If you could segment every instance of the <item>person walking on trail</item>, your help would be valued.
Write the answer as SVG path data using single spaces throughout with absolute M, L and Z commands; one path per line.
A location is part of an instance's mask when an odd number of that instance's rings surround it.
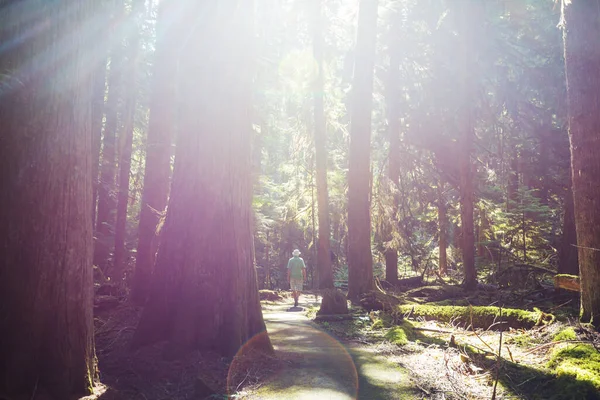
M 303 288 L 303 283 L 306 278 L 306 267 L 303 259 L 299 257 L 301 253 L 297 248 L 292 253 L 293 256 L 288 262 L 287 268 L 288 272 L 287 276 L 290 286 L 294 300 L 294 307 L 298 307 L 298 299 L 301 292 Z

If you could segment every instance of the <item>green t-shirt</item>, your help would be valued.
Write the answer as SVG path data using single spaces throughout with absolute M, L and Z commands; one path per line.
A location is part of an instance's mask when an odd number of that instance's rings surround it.
M 288 261 L 288 265 L 287 267 L 290 271 L 290 278 L 293 279 L 298 279 L 303 280 L 303 274 L 302 272 L 305 267 L 305 264 L 302 258 L 298 257 L 293 257 Z

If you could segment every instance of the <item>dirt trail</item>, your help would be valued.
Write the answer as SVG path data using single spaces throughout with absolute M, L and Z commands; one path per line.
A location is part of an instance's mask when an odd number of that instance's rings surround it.
M 410 399 L 421 398 L 420 394 L 413 387 L 406 371 L 388 361 L 384 357 L 374 354 L 368 348 L 350 344 L 342 344 L 334 338 L 319 329 L 300 312 L 287 312 L 292 303 L 276 306 L 263 312 L 269 335 L 279 357 L 286 361 L 283 368 L 271 379 L 246 399 L 261 400 L 310 400 L 314 399 L 333 400 L 347 400 L 356 399 L 365 400 Z M 303 296 L 301 300 L 301 307 L 303 300 L 307 301 L 309 297 Z

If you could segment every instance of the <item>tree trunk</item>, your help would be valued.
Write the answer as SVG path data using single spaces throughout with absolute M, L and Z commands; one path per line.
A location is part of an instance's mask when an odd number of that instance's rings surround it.
M 2 176 L 0 195 L 0 241 L 2 248 L 0 265 L 0 397 L 14 399 L 45 398 L 59 400 L 90 394 L 96 375 L 93 330 L 92 299 L 92 223 L 91 118 L 92 74 L 89 63 L 94 45 L 89 38 L 97 38 L 100 32 L 93 32 L 92 18 L 96 17 L 94 1 L 71 1 L 57 2 L 29 1 L 7 6 L 2 2 L 0 17 L 0 43 L 11 43 L 0 52 L 0 127 L 0 169 Z
M 473 165 L 471 159 L 472 145 L 474 133 L 474 127 L 472 107 L 473 101 L 473 71 L 475 62 L 472 24 L 478 21 L 474 8 L 479 7 L 476 0 L 458 2 L 458 7 L 460 14 L 462 33 L 460 40 L 459 56 L 461 61 L 463 93 L 462 93 L 460 114 L 461 124 L 461 132 L 460 141 L 461 154 L 459 162 L 460 172 L 460 200 L 462 244 L 462 254 L 464 273 L 464 284 L 466 288 L 471 289 L 476 287 L 477 283 L 475 264 L 474 208 L 473 171 Z
M 318 65 L 318 73 L 313 94 L 314 106 L 315 131 L 314 135 L 315 145 L 318 218 L 318 234 L 317 267 L 318 287 L 322 289 L 333 288 L 333 276 L 330 252 L 330 233 L 329 204 L 327 177 L 327 142 L 326 121 L 323 98 L 324 94 L 323 57 L 323 21 L 321 9 L 322 5 L 322 0 L 314 0 L 314 25 L 313 48 L 315 59 Z
M 165 339 L 169 341 L 175 356 L 194 348 L 210 348 L 231 357 L 252 337 L 252 343 L 271 349 L 262 316 L 258 295 L 256 273 L 253 265 L 251 151 L 251 92 L 254 73 L 252 66 L 252 24 L 254 4 L 247 0 L 223 0 L 217 5 L 205 2 L 187 2 L 180 25 L 189 28 L 188 39 L 181 53 L 178 88 L 181 97 L 175 168 L 170 199 L 149 298 L 134 338 L 134 347 Z
M 581 321 L 592 323 L 596 328 L 600 328 L 600 255 L 600 159 L 600 110 L 598 106 L 600 102 L 600 44 L 597 39 L 600 35 L 600 11 L 596 1 L 563 1 L 563 13 L 565 20 L 564 41 L 568 99 L 569 131 L 571 150 L 572 182 L 573 186 L 575 221 L 577 237 L 581 290 Z
M 400 106 L 399 101 L 400 95 L 399 70 L 401 58 L 401 51 L 400 47 L 401 37 L 401 29 L 402 19 L 400 10 L 396 9 L 394 13 L 393 21 L 394 25 L 391 29 L 389 43 L 389 52 L 390 62 L 387 86 L 387 110 L 389 143 L 390 147 L 389 152 L 388 177 L 391 183 L 393 205 L 392 206 L 392 212 L 393 218 L 385 223 L 389 225 L 389 235 L 384 239 L 389 243 L 393 241 L 393 226 L 398 224 L 397 218 L 398 212 L 398 186 L 400 167 Z M 398 280 L 398 250 L 396 245 L 390 245 L 384 252 L 386 267 L 386 280 L 394 285 Z M 399 7 L 398 3 L 395 7 Z
M 571 188 L 571 182 L 569 182 L 569 187 L 565 195 L 564 204 L 563 225 L 561 241 L 558 257 L 558 273 L 560 274 L 579 275 L 578 253 L 575 221 L 575 217 L 573 199 L 573 192 Z
M 93 83 L 91 125 L 92 145 L 92 183 L 93 187 L 92 206 L 92 226 L 95 232 L 98 194 L 100 183 L 99 178 L 100 156 L 101 149 L 106 87 L 106 79 L 108 55 L 110 41 L 107 34 L 103 33 L 98 40 L 98 46 L 95 53 L 97 60 L 97 64 L 94 69 Z M 110 23 L 110 8 L 106 2 L 98 2 L 99 16 L 94 20 L 95 24 L 94 28 L 95 30 L 104 32 Z
M 370 151 L 372 100 L 377 27 L 378 0 L 362 0 L 359 5 L 359 11 L 352 100 L 348 178 L 349 182 L 348 197 L 348 298 L 358 300 L 360 295 L 371 290 L 373 286 L 373 265 L 371 248 L 370 199 Z
M 133 28 L 129 38 L 127 47 L 128 53 L 127 65 L 124 71 L 125 80 L 124 111 L 124 127 L 122 134 L 119 162 L 119 177 L 117 213 L 115 232 L 115 247 L 113 271 L 109 274 L 114 281 L 119 282 L 123 280 L 128 260 L 128 253 L 126 247 L 126 235 L 127 213 L 129 197 L 129 187 L 131 168 L 131 160 L 133 136 L 134 135 L 137 87 L 135 83 L 137 79 L 137 70 L 141 23 L 141 19 L 144 13 L 145 0 L 134 0 L 128 19 L 128 25 Z
M 98 193 L 98 206 L 96 228 L 96 239 L 94 251 L 94 264 L 101 268 L 106 273 L 113 243 L 116 213 L 115 182 L 116 176 L 116 141 L 118 125 L 118 116 L 119 101 L 121 97 L 121 91 L 123 67 L 123 48 L 122 37 L 123 31 L 122 22 L 124 18 L 124 5 L 122 0 L 117 0 L 115 4 L 112 30 L 116 30 L 113 41 L 114 46 L 110 60 L 110 65 L 108 95 L 106 106 L 106 120 L 104 132 L 100 178 Z
M 169 191 L 171 171 L 171 145 L 175 120 L 173 115 L 175 104 L 175 88 L 174 77 L 177 71 L 177 27 L 174 21 L 179 21 L 182 17 L 181 6 L 168 2 L 161 2 L 158 15 L 156 52 L 154 60 L 153 89 L 151 96 L 150 116 L 146 149 L 145 169 L 138 235 L 135 273 L 132 292 L 133 301 L 143 305 L 148 295 L 154 264 L 154 253 L 152 244 L 159 219 L 159 214 L 155 211 L 162 211 L 166 208 Z
M 447 210 L 447 206 L 446 201 L 443 195 L 443 188 L 439 182 L 438 191 L 438 215 L 439 237 L 438 245 L 439 251 L 439 272 L 441 276 L 445 276 L 447 273 L 447 250 L 448 244 L 447 233 L 448 227 Z

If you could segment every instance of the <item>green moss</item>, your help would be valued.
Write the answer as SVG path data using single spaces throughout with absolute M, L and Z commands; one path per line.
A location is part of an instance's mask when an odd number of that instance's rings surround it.
M 404 321 L 399 325 L 392 328 L 385 334 L 385 339 L 397 345 L 401 346 L 406 345 L 409 341 L 414 340 L 415 335 L 413 327 L 410 323 Z
M 577 335 L 572 327 L 568 327 L 568 328 L 562 330 L 556 334 L 553 338 L 554 341 L 576 340 L 577 340 Z
M 493 327 L 498 330 L 506 330 L 508 327 L 529 329 L 538 324 L 552 322 L 555 318 L 550 314 L 543 313 L 539 310 L 530 311 L 506 308 L 502 309 L 502 319 L 499 318 L 500 311 L 498 307 L 484 306 L 445 306 L 423 305 L 399 305 L 399 311 L 405 314 L 410 314 L 414 317 L 419 317 L 429 320 L 436 320 L 442 322 L 459 324 L 466 327 L 472 324 L 474 328 L 482 328 L 487 329 L 493 324 L 502 321 L 507 323 L 498 324 Z
M 573 378 L 570 382 L 572 393 L 579 393 L 580 390 L 587 390 L 586 383 L 594 386 L 596 390 L 600 390 L 600 353 L 594 346 L 587 344 L 579 344 L 558 348 L 554 350 L 548 363 L 548 367 L 554 370 L 558 377 Z M 585 398 L 576 396 L 572 398 Z
M 556 274 L 555 277 L 561 278 L 561 277 L 565 278 L 574 279 L 578 279 L 580 278 L 576 275 L 564 274 Z
M 382 319 L 376 319 L 371 326 L 371 330 L 376 330 L 383 329 L 384 327 L 384 323 Z

